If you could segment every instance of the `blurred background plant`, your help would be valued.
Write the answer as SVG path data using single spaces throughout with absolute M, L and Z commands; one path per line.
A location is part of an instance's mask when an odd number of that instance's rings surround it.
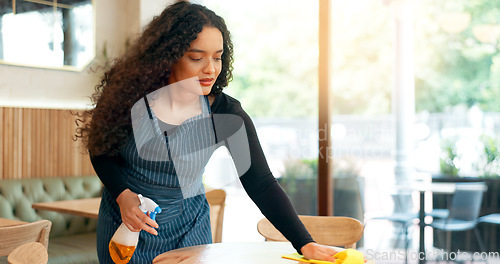
M 364 185 L 360 175 L 361 164 L 355 157 L 345 157 L 333 159 L 333 166 L 334 209 L 334 215 L 350 216 L 358 219 L 362 221 L 364 217 L 363 212 L 364 203 L 363 199 Z M 298 213 L 301 214 L 312 215 L 316 214 L 317 172 L 318 159 L 290 159 L 284 162 L 284 169 L 278 181 L 289 197 Z
M 456 137 L 451 137 L 447 138 L 444 138 L 441 142 L 440 168 L 440 172 L 445 175 L 452 177 L 458 177 L 459 169 L 456 164 L 458 156 L 457 149 L 457 145 L 456 145 L 458 138 Z
M 493 135 L 487 135 L 483 134 L 472 140 L 475 142 L 469 142 L 469 144 L 475 146 L 478 151 L 478 155 L 464 155 L 466 154 L 471 154 L 465 152 L 474 152 L 476 149 L 460 148 L 459 149 L 460 141 L 464 141 L 458 136 L 452 136 L 441 139 L 440 171 L 443 176 L 452 177 L 483 177 L 487 178 L 500 177 L 500 137 Z M 464 167 L 469 167 L 473 169 L 472 171 L 465 171 L 461 169 Z
M 280 180 L 281 185 L 286 187 L 287 194 L 293 194 L 297 192 L 297 180 L 315 180 L 313 181 L 305 181 L 311 183 L 306 185 L 308 186 L 315 187 L 317 171 L 317 159 L 289 159 L 284 162 L 284 169 L 282 174 Z
M 481 175 L 484 177 L 500 177 L 500 152 L 499 148 L 500 144 L 500 139 L 497 137 L 482 135 L 481 137 L 481 141 L 483 145 L 484 152 L 484 156 L 482 158 L 484 164 L 481 167 L 483 171 Z
M 104 73 L 110 69 L 114 62 L 114 60 L 121 56 L 113 56 L 109 51 L 109 45 L 105 40 L 102 45 L 103 46 L 97 47 L 97 52 L 95 57 L 91 65 L 90 69 L 97 77 L 101 78 Z M 132 39 L 128 36 L 120 49 L 120 53 L 126 53 L 130 47 Z
M 317 179 L 318 159 L 316 158 L 314 159 L 289 159 L 284 162 L 284 169 L 281 175 L 282 180 L 285 182 L 291 181 L 295 179 Z M 358 160 L 354 157 L 342 156 L 344 157 L 333 159 L 333 170 L 334 178 L 347 177 L 352 177 L 356 178 L 360 176 L 360 171 L 361 167 Z

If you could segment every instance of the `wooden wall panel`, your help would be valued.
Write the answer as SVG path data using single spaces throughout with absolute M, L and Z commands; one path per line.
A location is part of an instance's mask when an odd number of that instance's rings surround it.
M 75 118 L 69 110 L 18 108 L 0 107 L 0 179 L 38 178 L 47 177 L 66 177 L 95 174 L 90 162 L 89 158 L 81 144 L 81 141 L 73 141 L 76 127 Z

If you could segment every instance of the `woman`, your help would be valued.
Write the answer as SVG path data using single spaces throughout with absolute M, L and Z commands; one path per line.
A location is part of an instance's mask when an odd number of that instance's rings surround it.
M 266 162 L 251 120 L 241 107 L 239 101 L 221 92 L 231 79 L 233 47 L 224 20 L 213 12 L 202 6 L 181 1 L 168 7 L 148 25 L 136 42 L 123 57 L 115 62 L 110 70 L 106 72 L 92 97 L 96 107 L 85 114 L 92 119 L 78 130 L 78 136 L 82 137 L 88 148 L 93 166 L 105 186 L 99 214 L 98 229 L 98 255 L 101 263 L 113 263 L 109 256 L 108 245 L 113 234 L 122 222 L 132 231 L 142 230 L 137 248 L 130 263 L 151 263 L 155 256 L 172 249 L 202 244 L 211 243 L 209 209 L 201 182 L 201 175 L 209 157 L 218 146 L 225 145 L 232 156 L 242 183 L 246 191 L 262 212 L 292 243 L 296 250 L 308 258 L 333 261 L 334 249 L 315 243 L 299 219 L 289 200 L 272 175 Z M 154 222 L 139 210 L 138 193 L 150 198 L 160 205 L 163 211 Z

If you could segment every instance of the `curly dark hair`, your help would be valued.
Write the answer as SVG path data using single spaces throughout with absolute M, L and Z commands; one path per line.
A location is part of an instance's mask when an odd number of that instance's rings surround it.
M 96 87 L 91 99 L 94 107 L 80 115 L 77 119 L 76 139 L 81 138 L 88 151 L 93 155 L 115 155 L 121 146 L 125 144 L 132 132 L 130 111 L 132 106 L 141 98 L 155 90 L 168 85 L 171 66 L 178 62 L 193 41 L 205 26 L 214 27 L 221 31 L 223 39 L 222 69 L 211 90 L 210 95 L 219 95 L 232 78 L 233 46 L 230 38 L 230 34 L 223 19 L 212 11 L 201 5 L 190 3 L 186 1 L 180 1 L 169 6 L 158 16 L 153 19 L 143 32 L 122 57 L 115 60 L 111 68 L 105 72 L 100 82 Z

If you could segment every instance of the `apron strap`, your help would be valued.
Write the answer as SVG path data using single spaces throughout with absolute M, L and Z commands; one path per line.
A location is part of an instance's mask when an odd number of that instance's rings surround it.
M 148 100 L 146 95 L 142 98 L 144 98 L 145 103 L 148 113 L 150 119 L 152 120 L 153 118 L 150 107 Z

